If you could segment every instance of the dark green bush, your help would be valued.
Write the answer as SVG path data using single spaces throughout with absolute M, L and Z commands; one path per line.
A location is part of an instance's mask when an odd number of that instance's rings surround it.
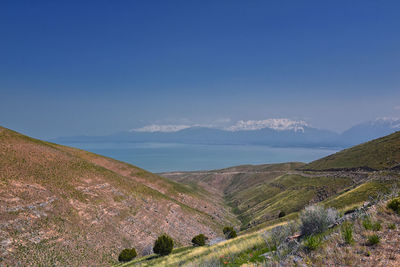
M 396 225 L 393 223 L 392 223 L 388 225 L 388 229 L 393 230 L 397 229 L 396 228 Z
M 204 234 L 200 234 L 193 237 L 193 239 L 191 241 L 194 247 L 195 246 L 204 246 L 206 244 L 206 240 L 208 240 L 208 236 L 207 238 Z
M 280 211 L 279 216 L 278 214 L 278 218 L 281 218 L 287 215 L 286 214 L 284 211 Z
M 395 198 L 389 201 L 387 205 L 388 208 L 391 209 L 398 214 L 400 214 L 400 196 L 399 198 Z
M 227 240 L 228 239 L 229 239 L 237 237 L 237 234 L 233 227 L 229 226 L 227 226 L 223 228 L 223 232 Z
M 154 253 L 164 256 L 170 254 L 172 251 L 174 246 L 174 242 L 172 238 L 165 234 L 164 234 L 160 236 L 159 236 L 157 240 L 155 241 L 153 249 Z
M 368 244 L 372 246 L 373 245 L 375 245 L 379 243 L 380 241 L 380 237 L 377 235 L 375 234 L 368 237 Z
M 123 249 L 119 255 L 118 260 L 121 262 L 126 262 L 130 261 L 136 257 L 137 255 L 135 248 L 131 248 L 133 249 Z

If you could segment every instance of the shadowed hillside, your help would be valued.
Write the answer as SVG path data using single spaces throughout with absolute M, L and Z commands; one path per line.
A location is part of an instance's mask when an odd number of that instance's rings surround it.
M 206 192 L 200 188 L 197 189 L 170 181 L 131 165 L 87 152 L 34 139 L 4 128 L 0 127 L 0 241 L 0 256 L 4 264 L 37 265 L 96 265 L 114 263 L 122 248 L 135 246 L 141 255 L 150 253 L 155 238 L 162 232 L 166 232 L 182 245 L 188 244 L 193 236 L 202 232 L 213 238 L 220 234 L 221 225 L 237 222 L 226 207 L 206 196 Z

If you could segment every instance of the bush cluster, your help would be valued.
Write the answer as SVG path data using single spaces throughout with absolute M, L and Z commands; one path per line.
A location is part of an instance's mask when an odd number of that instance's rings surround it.
M 237 234 L 233 227 L 229 226 L 227 226 L 223 228 L 223 232 L 226 238 L 227 239 L 231 239 L 237 237 Z
M 203 246 L 205 245 L 207 240 L 208 240 L 208 236 L 207 238 L 204 234 L 198 234 L 200 235 L 196 235 L 191 241 L 194 247 L 195 246 Z
M 137 256 L 137 252 L 136 252 L 135 248 L 128 249 L 127 247 L 127 249 L 123 249 L 119 255 L 118 260 L 121 262 L 126 262 L 130 261 L 136 257 Z
M 174 242 L 172 238 L 165 234 L 164 234 L 160 236 L 159 236 L 157 240 L 155 241 L 153 249 L 154 253 L 163 256 L 170 254 L 172 251 L 174 246 Z
M 334 209 L 330 208 L 326 209 L 320 206 L 312 205 L 314 206 L 309 206 L 304 209 L 300 214 L 300 222 L 301 220 L 300 230 L 302 234 L 308 236 L 313 234 L 322 233 L 325 231 L 338 220 L 339 216 L 338 212 Z

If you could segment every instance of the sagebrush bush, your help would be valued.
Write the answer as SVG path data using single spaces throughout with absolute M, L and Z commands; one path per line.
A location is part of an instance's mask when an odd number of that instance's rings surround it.
M 309 206 L 304 209 L 300 214 L 300 219 L 301 223 L 300 228 L 302 234 L 307 236 L 313 234 L 322 233 L 328 229 L 332 225 L 336 222 L 339 217 L 338 213 L 335 209 L 331 208 L 325 209 L 324 207 L 313 205 L 314 206 Z
M 380 237 L 378 235 L 374 234 L 369 236 L 368 237 L 368 244 L 372 246 L 373 245 L 375 245 L 379 243 L 380 241 Z
M 203 246 L 205 245 L 207 240 L 208 240 L 208 236 L 207 238 L 204 234 L 198 234 L 200 235 L 196 235 L 191 241 L 194 247 L 195 246 Z
M 396 228 L 396 227 L 395 223 L 392 223 L 388 225 L 388 229 L 393 230 L 397 229 Z
M 223 232 L 226 238 L 227 239 L 231 239 L 237 237 L 237 234 L 233 227 L 229 226 L 227 226 L 223 228 Z
M 293 222 L 291 222 L 285 225 L 279 226 L 278 226 L 269 231 L 265 233 L 264 234 L 264 238 L 270 251 L 274 251 L 275 250 L 289 238 L 287 237 L 294 235 L 298 228 L 298 226 Z
M 400 214 L 400 197 L 396 198 L 395 198 L 389 201 L 387 205 L 388 208 L 391 209 L 398 214 Z
M 136 257 L 137 255 L 135 248 L 130 248 L 132 249 L 123 249 L 119 255 L 118 260 L 121 262 L 126 262 L 130 261 Z
M 174 246 L 174 242 L 172 238 L 165 234 L 159 236 L 157 240 L 155 241 L 153 249 L 154 253 L 158 254 L 162 256 L 170 254 L 172 251 Z
M 354 243 L 353 232 L 353 224 L 346 222 L 341 227 L 341 231 L 343 239 L 344 240 L 346 244 L 350 244 Z
M 309 237 L 308 235 L 304 241 L 304 245 L 307 250 L 311 251 L 316 249 L 322 244 L 323 238 L 319 235 L 310 235 Z

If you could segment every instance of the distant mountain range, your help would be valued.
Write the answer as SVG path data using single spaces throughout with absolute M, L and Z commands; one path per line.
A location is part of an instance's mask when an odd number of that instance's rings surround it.
M 341 134 L 331 131 L 312 127 L 303 121 L 296 121 L 288 119 L 272 119 L 257 121 L 239 121 L 234 125 L 224 128 L 214 128 L 209 126 L 167 125 L 151 125 L 135 129 L 106 136 L 81 136 L 63 137 L 51 140 L 56 142 L 63 143 L 96 142 L 150 142 L 173 143 L 200 144 L 233 144 L 264 145 L 282 147 L 345 147 L 365 142 L 369 140 L 381 137 L 400 130 L 400 119 L 388 118 L 380 118 L 375 120 L 359 124 L 352 127 Z

